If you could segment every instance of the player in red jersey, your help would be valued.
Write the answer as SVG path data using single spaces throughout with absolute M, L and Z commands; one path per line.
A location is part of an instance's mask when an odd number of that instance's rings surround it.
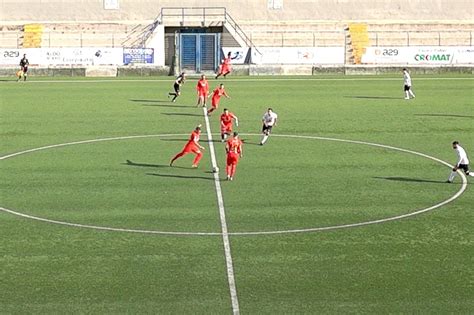
M 191 134 L 190 138 L 187 143 L 184 147 L 182 151 L 175 156 L 170 162 L 170 166 L 173 166 L 174 161 L 179 158 L 189 153 L 193 153 L 196 155 L 193 162 L 192 167 L 195 168 L 197 167 L 199 162 L 202 157 L 203 153 L 200 151 L 205 149 L 199 143 L 200 136 L 201 132 L 201 125 L 198 125 L 195 129 Z
M 238 125 L 238 119 L 233 113 L 229 112 L 227 108 L 225 108 L 223 114 L 222 113 L 220 117 L 221 133 L 221 142 L 224 142 L 228 136 L 232 133 L 233 121 L 234 119 L 237 127 Z
M 207 111 L 207 113 L 208 115 L 218 108 L 221 96 L 225 96 L 226 98 L 230 98 L 230 97 L 226 92 L 224 86 L 224 84 L 220 84 L 213 92 L 212 97 L 212 103 L 211 101 L 212 108 Z
M 209 92 L 209 85 L 205 75 L 201 75 L 201 79 L 198 82 L 196 88 L 198 97 L 196 106 L 199 107 L 199 105 L 206 107 L 206 100 L 208 96 Z
M 237 57 L 232 58 L 231 56 L 231 52 L 228 52 L 227 57 L 223 59 L 221 64 L 219 67 L 219 72 L 216 76 L 215 78 L 217 79 L 218 77 L 222 75 L 225 77 L 231 72 L 231 60 L 236 58 Z
M 226 170 L 227 178 L 225 179 L 232 181 L 235 174 L 237 163 L 238 165 L 239 158 L 242 158 L 243 154 L 242 145 L 242 141 L 239 137 L 238 133 L 234 132 L 232 137 L 227 141 L 226 148 L 227 157 L 226 162 Z

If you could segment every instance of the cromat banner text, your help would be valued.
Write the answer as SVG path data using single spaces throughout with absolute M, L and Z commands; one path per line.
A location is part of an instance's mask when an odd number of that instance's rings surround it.
M 367 64 L 396 64 L 419 65 L 447 65 L 474 64 L 474 47 L 468 46 L 418 46 L 416 47 L 368 47 L 362 58 L 362 63 Z

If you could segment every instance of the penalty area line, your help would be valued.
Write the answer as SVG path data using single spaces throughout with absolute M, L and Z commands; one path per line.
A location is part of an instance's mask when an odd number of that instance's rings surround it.
M 239 305 L 236 287 L 233 264 L 230 245 L 229 234 L 226 220 L 225 209 L 218 171 L 213 172 L 218 205 L 220 218 L 226 265 L 227 275 L 231 299 L 233 315 L 237 315 L 240 314 Z M 207 141 L 208 141 L 212 167 L 213 170 L 218 167 L 215 152 L 211 129 L 206 107 L 203 107 L 203 113 L 205 120 L 206 128 L 208 137 Z

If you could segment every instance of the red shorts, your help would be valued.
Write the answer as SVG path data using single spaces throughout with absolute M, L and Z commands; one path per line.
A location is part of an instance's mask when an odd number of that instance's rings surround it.
M 223 126 L 221 124 L 221 133 L 231 133 L 232 131 L 232 124 L 228 124 Z
M 221 67 L 220 72 L 220 73 L 224 73 L 222 74 L 226 73 L 231 72 L 231 67 L 228 65 L 223 64 Z
M 199 154 L 201 152 L 199 148 L 194 144 L 189 144 L 185 146 L 183 150 L 184 153 L 192 153 L 190 152 L 197 154 Z
M 198 90 L 198 96 L 201 97 L 205 97 L 203 98 L 207 97 L 207 92 L 202 90 Z
M 227 165 L 237 164 L 239 159 L 239 154 L 237 153 L 231 152 L 227 154 Z
M 212 100 L 212 107 L 216 108 L 217 109 L 219 105 L 220 97 L 213 97 Z

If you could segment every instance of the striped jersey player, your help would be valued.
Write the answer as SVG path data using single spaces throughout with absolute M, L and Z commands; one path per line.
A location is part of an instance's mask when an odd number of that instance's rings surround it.
M 276 126 L 278 118 L 278 116 L 275 112 L 274 113 L 272 108 L 268 108 L 262 118 L 263 127 L 262 128 L 262 132 L 263 136 L 260 145 L 264 145 L 268 138 L 272 130 L 273 126 Z
M 412 84 L 411 76 L 406 68 L 403 69 L 404 85 L 405 99 L 407 100 L 411 99 L 410 98 L 411 95 L 411 98 L 415 98 L 415 94 L 413 92 L 411 88 Z
M 458 168 L 459 169 L 463 170 L 464 173 L 469 176 L 474 177 L 474 173 L 470 173 L 469 168 L 469 160 L 466 152 L 463 147 L 461 147 L 458 141 L 454 141 L 452 144 L 453 149 L 455 150 L 458 158 L 457 162 L 455 166 L 452 170 L 447 181 L 448 183 L 452 183 L 457 173 Z

